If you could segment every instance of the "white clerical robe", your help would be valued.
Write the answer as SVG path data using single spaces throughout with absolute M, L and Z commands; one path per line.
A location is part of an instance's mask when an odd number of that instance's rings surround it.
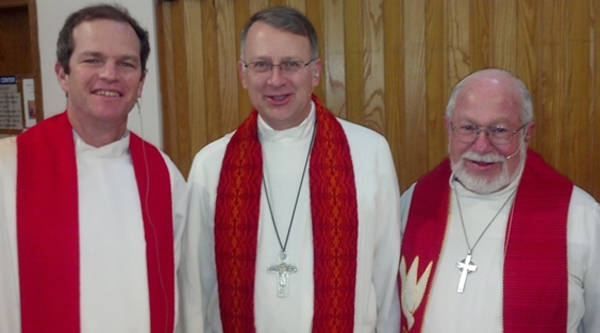
M 457 262 L 465 257 L 467 249 L 454 190 L 458 195 L 463 214 L 466 231 L 471 247 L 501 206 L 518 187 L 520 176 L 507 187 L 493 194 L 483 195 L 469 191 L 455 180 L 450 181 L 450 218 L 425 313 L 422 332 L 463 332 L 494 333 L 503 331 L 503 270 L 505 247 L 505 238 L 514 196 L 500 212 L 472 252 L 472 260 L 477 266 L 476 272 L 469 273 L 466 280 L 465 288 L 462 294 L 457 293 L 460 272 L 457 267 Z M 578 187 L 574 187 L 569 207 L 567 227 L 568 295 L 568 310 L 567 333 L 593 333 L 600 332 L 600 218 L 600 206 L 591 196 Z M 407 219 L 414 188 L 414 183 L 402 196 L 401 202 L 402 218 L 402 231 L 406 226 Z
M 371 130 L 340 120 L 349 142 L 356 182 L 359 224 L 357 250 L 358 254 L 355 296 L 354 332 L 399 332 L 399 307 L 397 281 L 400 236 L 399 223 L 399 192 L 391 153 L 384 138 Z M 308 165 L 287 245 L 288 262 L 297 266 L 299 271 L 290 274 L 288 298 L 278 298 L 276 288 L 277 274 L 267 272 L 268 266 L 278 263 L 280 248 L 268 208 L 264 188 L 262 189 L 258 232 L 254 303 L 255 326 L 257 332 L 310 332 L 313 313 L 313 257 L 312 226 L 310 206 L 309 171 Z M 222 159 L 233 132 L 201 149 L 195 157 L 188 180 L 191 188 L 189 218 L 185 235 L 183 261 L 179 277 L 182 294 L 182 320 L 187 332 L 200 332 L 204 326 L 206 332 L 222 332 L 220 317 L 214 246 L 214 221 L 216 194 Z M 263 154 L 264 177 L 276 225 L 282 242 L 284 243 L 314 127 L 315 115 L 314 103 L 310 114 L 299 126 L 281 131 L 274 130 L 259 117 L 258 128 Z M 202 309 L 206 314 L 202 324 Z
M 129 132 L 119 140 L 98 148 L 86 144 L 78 135 L 74 134 L 77 165 L 80 263 L 80 313 L 82 333 L 150 332 L 149 304 L 144 231 L 139 195 L 129 149 Z M 21 332 L 20 316 L 19 283 L 15 212 L 16 168 L 16 137 L 0 140 L 0 268 L 0 332 Z M 188 187 L 182 176 L 170 159 L 162 154 L 169 171 L 172 196 L 175 264 L 179 263 L 182 236 L 187 210 Z M 36 209 L 36 203 L 32 202 L 29 209 Z

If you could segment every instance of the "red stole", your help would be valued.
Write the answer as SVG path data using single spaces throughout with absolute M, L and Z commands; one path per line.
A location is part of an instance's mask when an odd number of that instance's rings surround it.
M 313 233 L 314 259 L 314 310 L 312 326 L 312 332 L 353 332 L 358 224 L 356 192 L 350 149 L 344 131 L 335 117 L 321 105 L 313 95 L 316 108 L 316 132 L 310 160 L 310 196 Z M 257 111 L 253 110 L 249 117 L 241 124 L 229 142 L 222 164 L 217 194 L 215 220 L 215 249 L 221 321 L 225 332 L 254 332 L 254 288 L 257 234 L 260 205 L 262 166 L 262 153 L 257 130 Z
M 529 332 L 566 332 L 568 287 L 567 282 L 567 215 L 573 186 L 569 180 L 555 171 L 537 154 L 529 149 L 525 166 L 514 203 L 514 210 L 504 266 L 503 291 L 503 320 L 504 332 L 510 333 Z M 447 226 L 450 191 L 448 183 L 451 172 L 449 160 L 446 159 L 417 183 L 412 198 L 408 221 L 404 235 L 401 253 L 408 268 L 416 257 L 420 257 L 417 273 L 417 279 L 421 277 L 428 263 L 433 262 L 430 275 L 422 302 L 413 314 L 415 321 L 413 326 L 408 330 L 406 317 L 402 313 L 402 332 L 421 332 L 426 307 Z M 459 270 L 455 278 L 458 282 Z
M 76 333 L 80 331 L 78 198 L 77 169 L 72 129 L 65 112 L 48 119 L 17 137 L 17 185 L 16 208 L 22 332 Z M 130 133 L 130 150 L 140 197 L 145 231 L 151 326 L 151 333 L 172 332 L 174 328 L 174 259 L 170 180 L 168 169 L 159 151 L 133 133 Z

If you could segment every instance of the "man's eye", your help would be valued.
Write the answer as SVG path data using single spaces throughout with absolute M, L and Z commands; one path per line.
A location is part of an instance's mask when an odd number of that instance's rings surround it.
M 134 68 L 136 67 L 135 64 L 128 62 L 124 61 L 119 63 L 121 66 L 130 68 Z
M 497 134 L 503 134 L 508 132 L 509 131 L 505 128 L 501 127 L 490 127 L 490 132 Z
M 253 63 L 253 65 L 254 69 L 259 70 L 266 70 L 270 68 L 271 67 L 270 63 L 262 61 L 260 61 Z
M 476 132 L 478 129 L 478 127 L 474 125 L 470 124 L 468 125 L 464 125 L 460 126 L 460 129 L 466 132 Z
M 285 61 L 280 64 L 281 69 L 285 71 L 294 71 L 298 70 L 301 66 L 301 63 L 297 61 Z
M 92 64 L 96 64 L 100 63 L 100 60 L 96 58 L 88 58 L 83 60 L 84 63 Z

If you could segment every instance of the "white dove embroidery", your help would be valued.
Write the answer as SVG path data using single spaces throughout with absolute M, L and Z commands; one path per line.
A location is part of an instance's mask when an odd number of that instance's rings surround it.
M 402 288 L 401 293 L 401 308 L 407 320 L 407 326 L 409 331 L 414 324 L 415 320 L 413 315 L 418 308 L 422 301 L 432 267 L 433 261 L 430 261 L 427 266 L 421 277 L 417 281 L 417 274 L 419 263 L 419 257 L 416 255 L 407 273 L 406 266 L 406 260 L 402 255 L 400 266 L 400 275 Z

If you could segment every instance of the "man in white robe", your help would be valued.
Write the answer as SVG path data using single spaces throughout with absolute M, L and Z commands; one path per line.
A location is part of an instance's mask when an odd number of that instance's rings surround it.
M 338 330 L 360 332 L 397 332 L 399 328 L 397 273 L 399 250 L 399 193 L 395 171 L 388 145 L 382 136 L 368 129 L 331 116 L 310 93 L 318 85 L 321 66 L 313 28 L 305 17 L 292 8 L 269 8 L 254 15 L 242 33 L 242 53 L 239 68 L 241 79 L 256 110 L 237 130 L 206 146 L 195 157 L 188 180 L 191 188 L 189 218 L 185 234 L 183 261 L 179 276 L 182 293 L 182 321 L 186 332 L 219 332 L 238 329 L 244 331 L 271 332 L 318 332 Z M 343 209 L 345 214 L 356 211 L 357 227 L 347 232 L 358 236 L 342 245 L 354 248 L 356 254 L 349 259 L 356 273 L 335 272 L 336 268 L 315 269 L 329 244 L 317 245 L 321 226 L 315 231 L 315 216 L 319 215 L 314 189 L 319 181 L 311 170 L 317 167 L 322 135 L 338 131 L 344 136 L 349 148 L 348 167 L 343 170 L 353 172 L 352 181 L 355 194 L 341 193 L 356 200 L 356 208 Z M 256 157 L 246 145 L 237 154 L 250 153 L 248 158 L 257 160 L 263 166 L 255 170 L 259 175 L 252 177 L 257 204 L 249 209 L 256 212 L 257 219 L 248 249 L 240 253 L 256 259 L 236 261 L 250 266 L 242 275 L 235 265 L 220 272 L 219 252 L 232 238 L 221 240 L 219 233 L 227 219 L 219 220 L 219 193 L 238 193 L 224 191 L 224 163 L 230 168 L 228 153 L 236 136 L 243 136 L 247 124 L 254 126 L 258 151 Z M 342 280 L 352 281 L 351 288 L 344 293 L 353 303 L 344 305 L 352 309 L 342 322 L 333 316 L 330 324 L 316 313 L 321 313 L 319 296 L 329 290 L 318 291 L 315 282 L 317 273 L 324 275 L 340 274 Z M 253 291 L 242 290 L 232 302 L 227 296 L 232 282 L 228 275 L 241 276 Z M 287 274 L 287 280 L 280 280 L 278 271 L 270 268 L 281 262 L 282 251 L 286 256 L 282 263 L 295 267 Z M 242 309 L 240 315 L 221 302 L 236 305 L 235 301 L 248 297 L 249 308 Z M 244 227 L 234 228 L 236 242 L 243 244 Z M 339 178 L 327 179 L 328 172 L 321 172 L 327 183 L 335 183 Z M 233 177 L 246 171 L 242 168 L 226 175 Z M 323 130 L 321 126 L 330 125 L 339 129 Z M 332 156 L 334 161 L 344 159 L 343 154 Z M 336 231 L 332 231 L 330 240 L 334 244 Z
M 488 69 L 471 74 L 454 88 L 446 112 L 450 158 L 404 193 L 401 200 L 403 238 L 401 276 L 402 328 L 409 332 L 598 332 L 600 328 L 600 246 L 600 206 L 591 196 L 576 186 L 568 185 L 564 201 L 565 215 L 557 218 L 564 228 L 560 231 L 566 250 L 566 265 L 562 266 L 557 258 L 555 264 L 558 274 L 514 282 L 526 271 L 543 269 L 544 259 L 534 260 L 526 267 L 505 268 L 512 251 L 521 236 L 518 231 L 520 209 L 534 202 L 547 199 L 543 194 L 529 201 L 525 197 L 525 187 L 535 187 L 548 178 L 545 173 L 539 183 L 525 184 L 525 179 L 537 176 L 528 172 L 529 164 L 539 164 L 545 170 L 550 168 L 535 154 L 526 150 L 533 131 L 533 114 L 530 95 L 521 81 L 502 70 Z M 444 192 L 447 199 L 427 208 L 430 212 L 442 205 L 450 208 L 430 223 L 441 225 L 441 249 L 434 251 L 432 261 L 424 260 L 427 249 L 436 237 L 422 235 L 427 217 L 419 212 L 419 204 L 425 205 L 426 199 L 415 199 L 417 187 L 434 173 L 439 174 L 440 185 L 432 181 L 431 191 Z M 530 246 L 523 251 L 548 251 L 562 242 L 544 239 L 552 217 L 535 221 L 534 232 L 538 239 L 527 236 L 522 241 Z M 533 308 L 506 305 L 522 296 L 534 298 Z M 557 275 L 565 280 L 554 290 L 544 290 Z M 472 266 L 467 269 L 461 261 L 468 253 Z M 513 298 L 507 298 L 507 289 L 520 288 Z M 564 292 L 560 302 L 554 302 L 553 294 Z M 530 217 L 545 213 L 532 209 Z M 542 297 L 537 294 L 540 289 L 550 297 Z M 558 200 L 542 204 L 560 205 Z M 552 170 L 548 173 L 553 177 L 561 177 Z M 447 174 L 438 171 L 447 167 Z
M 175 278 L 187 208 L 188 188 L 181 174 L 167 156 L 126 129 L 127 116 L 142 91 L 146 62 L 149 52 L 147 32 L 121 7 L 101 5 L 84 8 L 72 14 L 66 21 L 58 41 L 56 72 L 60 83 L 67 96 L 67 112 L 46 120 L 17 137 L 0 140 L 0 268 L 0 332 L 174 332 L 177 302 Z M 30 276 L 36 268 L 32 260 L 41 263 L 64 263 L 75 275 L 63 274 L 74 281 L 73 285 L 54 279 L 54 269 L 40 268 L 36 276 Z M 20 194 L 34 186 L 50 195 L 40 201 L 26 201 L 18 198 L 33 198 Z M 29 236 L 44 228 L 55 230 L 39 243 L 30 244 Z M 49 180 L 30 185 L 24 175 L 35 175 L 36 171 Z M 67 221 L 47 211 L 71 211 L 67 215 L 75 217 L 74 221 Z M 62 252 L 56 250 L 64 243 L 75 245 Z M 43 165 L 29 163 L 43 155 Z M 161 206 L 163 215 L 157 214 L 153 206 Z M 39 295 L 23 295 L 31 290 L 39 291 Z M 36 213 L 42 211 L 34 220 L 25 217 Z M 74 291 L 73 299 L 67 293 L 62 290 Z M 48 298 L 56 291 L 60 297 Z M 63 186 L 74 190 L 62 191 Z M 50 148 L 53 153 L 44 156 Z

